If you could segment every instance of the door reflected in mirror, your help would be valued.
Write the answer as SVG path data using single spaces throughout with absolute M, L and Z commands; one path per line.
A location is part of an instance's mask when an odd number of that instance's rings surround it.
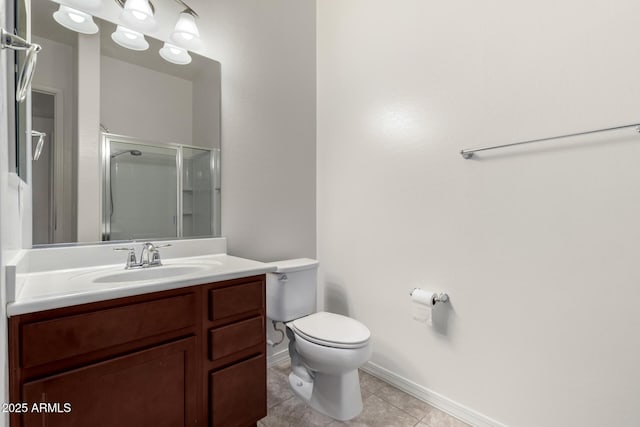
M 35 137 L 32 143 L 33 160 L 32 167 L 32 191 L 33 203 L 32 207 L 33 217 L 33 226 L 32 230 L 33 244 L 48 244 L 60 240 L 64 240 L 64 236 L 56 236 L 56 232 L 63 229 L 57 226 L 57 214 L 54 209 L 57 204 L 54 184 L 56 180 L 55 174 L 56 168 L 53 148 L 58 140 L 55 131 L 60 126 L 56 126 L 56 118 L 61 112 L 56 110 L 56 94 L 44 91 L 32 89 L 32 130 L 43 134 L 41 149 L 36 157 L 39 142 Z
M 49 1 L 32 1 L 32 40 L 42 46 L 32 88 L 32 111 L 33 129 L 46 133 L 42 154 L 37 161 L 32 161 L 33 197 L 33 245 L 114 240 L 220 236 L 220 200 L 219 193 L 220 155 L 220 63 L 190 52 L 191 62 L 183 65 L 167 62 L 159 53 L 165 42 L 146 36 L 150 49 L 140 52 L 124 48 L 114 42 L 111 36 L 117 24 L 93 17 L 100 31 L 92 35 L 76 33 L 58 24 L 52 17 L 59 4 Z M 121 136 L 106 152 L 102 135 Z

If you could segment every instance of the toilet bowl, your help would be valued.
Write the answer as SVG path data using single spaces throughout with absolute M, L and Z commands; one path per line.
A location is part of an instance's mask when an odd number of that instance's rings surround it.
M 348 420 L 358 415 L 362 410 L 362 401 L 359 380 L 358 370 L 369 358 L 372 352 L 369 343 L 370 331 L 358 321 L 348 317 L 326 312 L 319 312 L 288 323 L 287 331 L 290 341 L 289 351 L 291 358 L 292 371 L 289 376 L 289 383 L 294 392 L 316 410 L 338 420 Z
M 284 322 L 289 340 L 289 351 L 292 371 L 289 375 L 289 383 L 294 393 L 320 412 L 340 421 L 349 420 L 362 412 L 362 401 L 359 380 L 358 369 L 369 359 L 371 352 L 369 329 L 359 321 L 342 315 L 326 312 L 316 312 L 316 277 L 317 261 L 309 259 L 296 259 L 271 263 L 277 267 L 276 272 L 267 274 L 267 317 L 273 320 Z

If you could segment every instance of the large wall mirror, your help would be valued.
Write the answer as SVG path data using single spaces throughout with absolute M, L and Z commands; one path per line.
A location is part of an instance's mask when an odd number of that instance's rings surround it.
M 220 236 L 220 63 L 190 52 L 191 61 L 187 64 L 171 63 L 159 54 L 165 43 L 147 36 L 148 49 L 141 51 L 126 48 L 114 42 L 115 23 L 92 17 L 99 30 L 96 34 L 81 34 L 66 28 L 52 18 L 61 5 L 49 0 L 32 0 L 31 5 L 31 39 L 42 46 L 32 87 L 31 106 L 33 136 L 32 143 L 33 245 L 48 245 L 61 243 Z M 108 7 L 120 8 L 115 0 L 108 0 Z M 181 53 L 174 62 L 187 62 Z

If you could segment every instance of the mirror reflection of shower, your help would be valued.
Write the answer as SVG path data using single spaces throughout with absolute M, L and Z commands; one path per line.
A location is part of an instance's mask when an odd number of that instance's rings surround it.
M 220 202 L 219 179 L 219 151 L 195 146 L 145 141 L 136 138 L 103 132 L 103 195 L 102 200 L 103 240 L 145 240 L 176 237 L 207 237 L 219 232 L 219 218 L 214 214 Z
M 177 168 L 178 152 L 176 148 L 116 141 L 108 144 L 107 186 L 106 191 L 107 197 L 107 211 L 104 240 L 153 239 L 171 237 L 177 237 Z
M 124 150 L 111 155 L 112 160 L 113 158 L 118 156 L 122 154 L 128 153 L 134 156 L 141 156 L 142 154 L 143 153 L 139 150 Z
M 115 163 L 113 160 L 116 157 L 128 153 L 133 156 L 141 156 L 142 152 L 139 150 L 132 149 L 130 150 L 125 150 L 115 153 L 111 154 L 110 158 L 112 159 L 110 163 L 109 174 L 110 174 L 109 181 L 113 183 L 112 170 L 111 166 Z M 113 215 L 114 204 L 113 197 L 113 186 L 110 186 L 109 190 L 110 196 L 110 217 L 114 216 Z

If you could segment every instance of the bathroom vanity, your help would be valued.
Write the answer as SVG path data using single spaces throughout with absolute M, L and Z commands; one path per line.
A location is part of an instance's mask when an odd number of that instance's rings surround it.
M 35 295 L 40 284 L 39 273 L 27 274 L 15 301 L 9 304 L 9 333 L 10 395 L 12 403 L 27 403 L 29 409 L 24 413 L 18 410 L 11 414 L 11 426 L 207 426 L 242 427 L 251 426 L 266 415 L 265 288 L 265 272 L 272 270 L 269 265 L 224 255 L 181 259 L 179 263 L 171 259 L 154 271 L 169 271 L 177 265 L 212 265 L 211 270 L 201 270 L 174 278 L 134 280 L 128 283 L 110 283 L 107 288 L 100 288 L 100 281 L 112 274 L 138 274 L 121 266 L 106 266 L 63 270 L 47 275 L 61 286 L 60 293 Z M 72 283 L 77 276 L 86 282 L 84 291 L 71 292 L 59 284 Z M 129 295 L 114 298 L 118 291 Z M 89 302 L 77 304 L 81 297 Z

